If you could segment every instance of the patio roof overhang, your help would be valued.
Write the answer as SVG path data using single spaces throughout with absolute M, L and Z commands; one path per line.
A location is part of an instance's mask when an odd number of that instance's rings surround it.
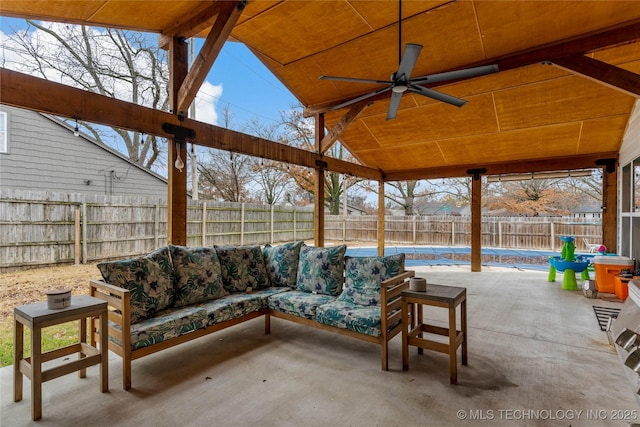
M 132 115 L 127 119 L 121 105 L 67 88 L 56 88 L 52 82 L 33 83 L 31 78 L 2 70 L 0 91 L 2 103 L 121 126 L 167 137 L 161 125 L 166 122 L 198 129 L 196 143 L 324 169 L 330 169 L 378 180 L 396 180 L 526 172 L 575 169 L 615 164 L 632 108 L 640 94 L 640 2 L 634 1 L 576 1 L 405 1 L 402 17 L 403 41 L 425 46 L 412 74 L 418 76 L 487 64 L 499 64 L 500 73 L 438 85 L 437 90 L 469 100 L 461 109 L 419 96 L 404 93 L 396 120 L 385 120 L 389 100 L 383 95 L 333 111 L 329 107 L 372 91 L 378 86 L 318 80 L 320 74 L 387 80 L 398 64 L 398 2 L 353 0 L 309 1 L 288 0 L 278 1 L 153 1 L 81 0 L 72 2 L 3 0 L 0 4 L 1 15 L 156 32 L 181 71 L 172 78 L 173 115 L 129 104 L 124 110 Z M 227 39 L 244 42 L 330 132 L 318 131 L 315 154 L 188 120 L 180 120 Z M 180 40 L 196 36 L 207 38 L 194 66 L 187 72 Z M 346 165 L 321 155 L 339 138 L 362 165 Z M 49 89 L 64 91 L 63 97 L 42 102 Z M 615 221 L 605 219 L 605 234 L 615 235 Z M 608 183 L 604 191 L 615 199 L 615 184 Z M 179 199 L 182 192 L 179 185 L 174 195 Z

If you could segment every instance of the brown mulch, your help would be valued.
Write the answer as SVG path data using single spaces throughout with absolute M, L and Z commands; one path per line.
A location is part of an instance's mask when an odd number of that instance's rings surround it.
M 41 301 L 46 301 L 45 291 L 56 289 L 69 289 L 73 295 L 85 295 L 89 293 L 89 281 L 93 279 L 100 279 L 101 275 L 95 264 L 75 265 L 49 267 L 4 273 L 0 273 L 0 323 L 13 317 L 13 310 L 15 306 Z

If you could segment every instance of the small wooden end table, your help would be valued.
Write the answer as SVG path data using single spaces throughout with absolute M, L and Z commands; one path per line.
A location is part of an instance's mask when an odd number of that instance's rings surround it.
M 449 355 L 450 363 L 450 384 L 457 384 L 457 349 L 462 345 L 462 365 L 467 365 L 467 323 L 466 300 L 466 288 L 440 285 L 428 284 L 425 292 L 406 290 L 402 291 L 402 336 L 403 370 L 407 370 L 409 366 L 408 360 L 409 344 L 418 347 L 418 353 L 422 354 L 424 349 L 432 350 Z M 447 308 L 449 316 L 449 327 L 445 328 L 423 323 L 423 305 Z M 426 339 L 423 336 L 424 332 L 448 337 L 448 343 Z M 460 317 L 461 329 L 457 331 L 456 314 L 456 309 L 460 305 Z M 411 321 L 409 325 L 409 308 L 411 315 Z
M 32 420 L 39 420 L 42 416 L 42 383 L 70 373 L 78 371 L 80 379 L 86 377 L 86 368 L 93 365 L 100 364 L 100 389 L 103 393 L 108 391 L 108 365 L 107 302 L 87 295 L 71 296 L 70 306 L 62 309 L 49 310 L 46 302 L 18 306 L 14 308 L 14 402 L 22 401 L 23 383 L 23 375 L 30 379 L 31 383 L 32 413 Z M 43 353 L 41 339 L 43 328 L 68 322 L 79 319 L 79 342 L 71 345 Z M 100 317 L 100 349 L 87 344 L 87 327 L 86 318 Z M 79 353 L 79 359 L 42 371 L 42 364 L 75 353 Z M 31 357 L 24 358 L 24 325 L 31 329 Z

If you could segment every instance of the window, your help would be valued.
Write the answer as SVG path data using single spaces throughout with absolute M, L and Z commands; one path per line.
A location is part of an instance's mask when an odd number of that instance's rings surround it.
M 8 152 L 8 143 L 7 120 L 7 112 L 0 112 L 0 153 L 4 153 Z

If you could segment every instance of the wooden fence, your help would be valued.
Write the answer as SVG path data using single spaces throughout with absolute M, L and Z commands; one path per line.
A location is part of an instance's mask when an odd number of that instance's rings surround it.
M 576 251 L 586 251 L 585 238 L 592 243 L 599 243 L 602 238 L 602 227 L 600 223 L 587 219 L 556 217 L 533 218 L 527 217 L 483 217 L 481 232 L 483 247 L 553 250 L 561 250 L 562 244 L 559 237 L 565 235 L 575 236 Z M 446 246 L 471 246 L 471 218 L 463 216 L 412 216 L 406 217 L 394 216 L 385 218 L 385 243 L 390 244 L 429 245 Z M 325 221 L 325 240 L 352 242 L 377 242 L 377 216 L 326 216 Z
M 57 264 L 84 263 L 123 258 L 145 254 L 167 243 L 167 204 L 152 200 L 137 200 L 107 196 L 54 198 L 49 195 L 21 194 L 21 198 L 3 191 L 0 195 L 0 271 Z M 260 244 L 313 239 L 313 210 L 308 208 L 201 201 L 193 201 L 188 204 L 187 219 L 187 241 L 189 246 L 211 246 L 215 244 Z M 560 235 L 576 235 L 576 250 L 585 250 L 583 236 L 593 242 L 601 242 L 601 224 L 565 218 L 483 218 L 482 231 L 482 246 L 490 247 L 559 250 L 561 246 Z M 390 244 L 462 246 L 470 246 L 470 218 L 457 216 L 394 217 L 388 216 L 385 225 L 385 243 Z M 377 243 L 377 216 L 335 216 L 327 215 L 325 219 L 325 237 L 326 241 L 363 242 Z

